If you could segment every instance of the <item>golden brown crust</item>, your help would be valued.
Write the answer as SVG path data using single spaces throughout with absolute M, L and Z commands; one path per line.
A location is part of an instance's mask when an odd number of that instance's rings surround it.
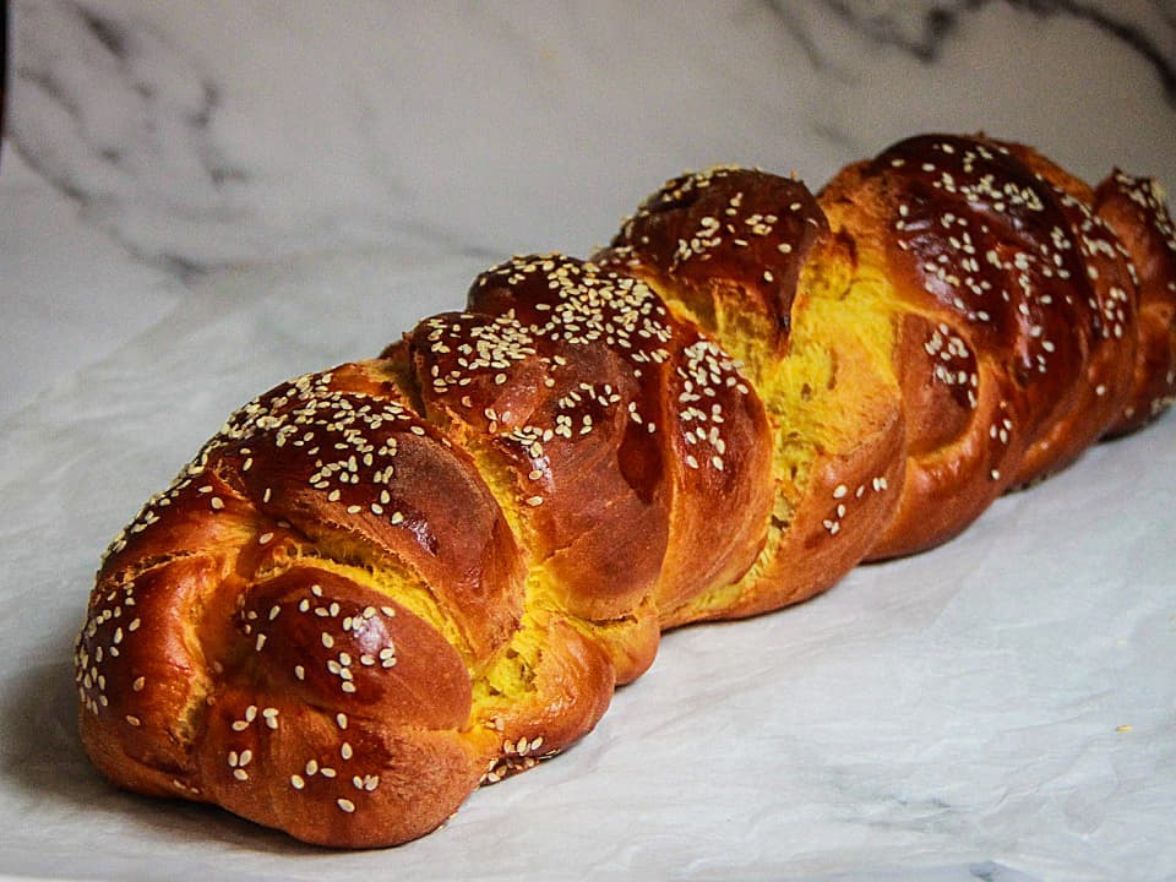
M 672 179 L 642 203 L 600 259 L 663 281 L 672 279 L 673 295 L 702 325 L 728 335 L 751 334 L 769 352 L 781 353 L 786 349 L 800 273 L 805 258 L 828 229 L 824 215 L 808 188 L 801 182 L 753 170 L 721 167 Z
M 767 424 L 763 408 L 730 359 L 710 341 L 668 311 L 653 290 L 632 276 L 557 255 L 521 257 L 481 275 L 472 288 L 468 312 L 428 318 L 410 336 L 409 348 L 424 412 L 480 458 L 525 533 L 543 602 L 584 622 L 632 621 L 604 641 L 621 683 L 633 679 L 651 663 L 659 634 L 656 611 L 742 573 L 756 557 L 769 504 Z M 698 554 L 702 542 L 711 552 Z
M 1109 432 L 1113 435 L 1124 434 L 1144 426 L 1171 404 L 1176 396 L 1176 231 L 1160 190 L 1154 181 L 1136 178 L 1117 170 L 1099 185 L 1096 196 L 1097 215 L 1113 229 L 1130 258 L 1138 288 L 1139 344 L 1135 361 L 1131 366 L 1130 392 Z
M 902 320 L 899 346 L 910 457 L 897 517 L 870 555 L 876 558 L 914 552 L 941 542 L 963 529 L 1003 490 L 1032 481 L 1070 462 L 1102 433 L 1127 396 L 1125 365 L 1132 363 L 1137 337 L 1135 300 L 1128 261 L 1112 232 L 1093 214 L 1090 189 L 1029 149 L 979 137 L 923 136 L 896 144 L 871 162 L 848 167 L 825 190 L 821 198 L 836 226 L 854 238 L 859 258 L 889 281 Z
M 1132 430 L 1161 412 L 1176 392 L 1176 233 L 1155 187 L 1117 172 L 1094 191 L 1029 148 L 978 137 L 922 136 L 844 170 L 815 199 L 799 181 L 727 167 L 672 180 L 646 201 L 595 263 L 554 255 L 513 258 L 476 279 L 465 311 L 428 318 L 380 357 L 284 383 L 244 407 L 112 545 L 97 579 L 75 657 L 83 744 L 97 767 L 123 788 L 211 803 L 314 844 L 360 848 L 404 842 L 439 826 L 474 788 L 535 766 L 593 729 L 617 685 L 637 678 L 654 660 L 661 630 L 690 622 L 749 616 L 812 597 L 861 560 L 910 553 L 955 536 L 1000 493 L 1061 469 L 1098 437 Z

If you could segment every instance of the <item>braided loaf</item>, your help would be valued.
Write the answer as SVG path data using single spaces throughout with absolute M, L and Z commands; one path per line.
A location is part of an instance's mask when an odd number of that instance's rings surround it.
M 956 535 L 999 494 L 1062 468 L 1099 437 L 1131 431 L 1159 413 L 1176 391 L 1176 235 L 1155 185 L 1117 172 L 1095 191 L 1028 148 L 977 137 L 915 137 L 839 174 L 817 199 L 799 182 L 755 171 L 722 168 L 673 180 L 649 199 L 593 263 L 555 255 L 513 259 L 476 279 L 465 311 L 428 318 L 379 357 L 284 383 L 244 407 L 108 549 L 75 655 L 83 742 L 95 765 L 119 785 L 139 792 L 212 803 L 310 842 L 349 847 L 397 844 L 435 829 L 476 786 L 533 766 L 588 733 L 606 709 L 615 685 L 636 679 L 653 661 L 661 630 L 688 622 L 746 616 L 800 601 L 828 587 L 859 561 L 917 552 Z

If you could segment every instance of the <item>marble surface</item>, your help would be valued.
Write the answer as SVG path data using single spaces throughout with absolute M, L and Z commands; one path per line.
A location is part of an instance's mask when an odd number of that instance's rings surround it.
M 729 162 L 796 171 L 816 188 L 840 167 L 913 132 L 983 130 L 1035 144 L 1081 175 L 1098 179 L 1114 165 L 1176 181 L 1176 9 L 1171 2 L 909 2 L 549 3 L 425 4 L 216 2 L 194 3 L 33 1 L 14 3 L 11 102 L 0 190 L 7 204 L 0 240 L 5 310 L 20 318 L 0 332 L 21 354 L 0 367 L 0 413 L 11 411 L 55 377 L 99 357 L 161 315 L 201 276 L 218 269 L 366 247 L 394 248 L 419 255 L 472 254 L 491 262 L 512 252 L 557 249 L 581 254 L 607 238 L 639 197 L 679 170 Z M 97 339 L 84 341 L 79 329 L 100 311 Z M 79 276 L 94 287 L 91 297 L 78 295 Z
M 1 493 L 28 487 L 24 465 L 69 433 L 111 450 L 116 434 L 101 427 L 106 412 L 152 426 L 136 450 L 149 464 L 138 473 L 95 465 L 88 475 L 87 518 L 72 515 L 80 541 L 64 549 L 26 531 L 11 507 L 0 514 L 0 550 L 10 564 L 0 576 L 0 600 L 48 591 L 66 619 L 79 618 L 86 585 L 104 539 L 218 424 L 222 413 L 280 376 L 374 352 L 424 314 L 459 305 L 474 271 L 513 252 L 558 249 L 581 255 L 606 239 L 639 198 L 679 170 L 729 162 L 796 171 L 815 188 L 840 167 L 913 132 L 979 130 L 1032 143 L 1089 180 L 1116 166 L 1176 183 L 1176 5 L 1168 0 L 1024 0 L 695 2 L 435 3 L 203 2 L 20 0 L 12 5 L 9 101 L 0 173 L 0 407 Z M 898 803 L 847 800 L 833 826 L 867 817 L 898 829 L 881 864 L 848 840 L 793 867 L 778 848 L 763 866 L 683 860 L 683 874 L 717 876 L 738 866 L 744 875 L 842 879 L 873 866 L 879 878 L 1164 878 L 1176 873 L 1176 854 L 1114 825 L 1088 821 L 1101 792 L 1078 775 L 1073 796 L 1098 848 L 1065 861 L 1066 845 L 1018 851 L 1013 840 L 972 835 L 966 799 L 954 827 Z M 1127 532 L 1151 582 L 1155 610 L 1176 608 L 1170 577 L 1172 516 L 1157 500 L 1149 522 Z M 175 414 L 154 418 L 133 402 L 148 399 L 154 365 L 146 350 L 186 385 Z M 1176 813 L 1174 790 L 1146 789 L 1124 809 L 1147 832 L 1157 812 Z M 32 660 L 50 670 L 61 642 L 23 642 L 2 662 L 5 674 Z M 6 864 L 0 844 L 0 870 L 61 876 L 82 871 L 25 855 Z M 1174 751 L 1173 705 L 1152 730 L 1165 757 Z M 33 748 L 9 730 L 0 744 L 6 769 Z M 250 317 L 225 337 L 198 338 L 221 314 Z M 55 472 L 47 477 L 55 505 L 73 506 L 75 493 Z M 1097 859 L 1097 850 L 1140 855 L 1133 872 Z M 603 869 L 642 868 L 641 838 L 630 832 L 635 858 Z M 147 865 L 125 855 L 116 872 L 144 877 Z M 1171 417 L 1145 443 L 1171 447 Z M 643 765 L 636 753 L 614 767 L 639 776 Z M 0 628 L 19 628 L 15 604 L 8 604 Z M 904 865 L 902 844 L 918 841 L 918 860 Z M 1113 447 L 1090 460 L 1114 471 Z M 589 765 L 608 765 L 608 753 L 592 746 Z M 638 702 L 631 689 L 618 698 L 619 714 Z M 258 301 L 274 305 L 274 316 L 250 310 Z M 1035 836 L 1051 822 L 1025 819 Z M 474 811 L 493 813 L 493 792 Z M 885 567 L 858 580 L 885 580 Z M 764 640 L 782 625 L 759 625 Z M 1104 688 L 1132 689 L 1130 678 Z M 762 817 L 762 836 L 777 835 Z

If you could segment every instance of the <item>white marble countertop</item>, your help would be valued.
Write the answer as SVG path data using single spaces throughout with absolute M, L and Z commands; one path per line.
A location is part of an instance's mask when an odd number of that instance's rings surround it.
M 311 304 L 274 325 L 265 370 L 294 373 L 374 353 L 418 317 L 462 303 L 465 277 L 513 252 L 559 250 L 582 255 L 611 236 L 619 218 L 664 179 L 684 169 L 731 162 L 799 173 L 815 190 L 838 168 L 914 132 L 979 130 L 1033 144 L 1078 174 L 1096 181 L 1116 166 L 1176 183 L 1176 5 L 1168 0 L 1039 0 L 1011 3 L 970 0 L 758 2 L 506 2 L 479 4 L 227 0 L 190 4 L 136 0 L 17 0 L 12 9 L 8 104 L 0 169 L 0 444 L 16 463 L 67 407 L 82 409 L 78 421 L 99 419 L 118 366 L 134 364 L 134 352 L 250 299 L 288 290 L 290 304 Z M 1142 835 L 1135 869 L 1102 865 L 1093 857 L 1019 851 L 1015 841 L 968 834 L 967 812 L 954 849 L 938 834 L 911 850 L 919 859 L 903 865 L 901 847 L 887 852 L 885 867 L 848 845 L 807 862 L 730 867 L 780 878 L 859 878 L 873 866 L 878 878 L 1162 878 L 1176 875 L 1176 854 Z M 142 477 L 96 472 L 110 502 L 97 524 L 109 532 L 215 428 L 220 415 L 279 376 L 241 370 L 237 386 L 219 365 L 194 359 L 176 368 L 192 378 L 185 430 Z M 54 596 L 64 618 L 77 619 L 101 541 L 96 526 L 84 546 L 61 553 Z M 1171 563 L 1172 516 L 1157 501 L 1158 523 L 1139 546 L 1155 567 Z M 0 871 L 70 875 L 77 867 L 6 855 L 0 843 Z M 1171 787 L 1130 808 L 1147 831 L 1154 811 L 1176 816 L 1175 791 Z M 0 521 L 0 539 L 14 553 L 21 526 L 11 510 Z M 24 758 L 10 729 L 0 731 L 5 765 Z M 689 874 L 723 876 L 723 864 L 685 861 Z M 1100 843 L 1108 852 L 1132 854 L 1124 832 Z M 1176 736 L 1171 707 L 1158 736 L 1171 748 Z M 18 590 L 12 568 L 0 577 L 0 600 Z M 1176 611 L 1175 589 L 1161 584 L 1157 602 Z M 843 820 L 884 808 L 848 804 Z M 130 858 L 116 872 L 151 876 Z M 121 387 L 134 394 L 135 376 L 120 376 Z M 201 392 L 202 370 L 219 385 Z M 396 875 L 397 850 L 381 865 Z

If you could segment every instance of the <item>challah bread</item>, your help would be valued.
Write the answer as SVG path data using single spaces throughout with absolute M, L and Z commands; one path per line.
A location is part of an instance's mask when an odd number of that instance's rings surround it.
M 82 740 L 95 765 L 118 785 L 147 794 L 209 802 L 312 843 L 355 848 L 401 843 L 438 827 L 474 788 L 532 766 L 588 733 L 606 709 L 616 684 L 632 681 L 652 663 L 662 630 L 685 622 L 746 616 L 800 601 L 828 587 L 859 561 L 915 552 L 955 536 L 999 494 L 1062 468 L 1098 437 L 1131 431 L 1159 413 L 1176 393 L 1176 236 L 1156 186 L 1117 172 L 1094 191 L 1030 149 L 977 137 L 926 136 L 905 141 L 843 172 L 815 199 L 799 181 L 725 167 L 672 180 L 646 203 L 591 263 L 557 255 L 514 258 L 476 279 L 465 311 L 429 317 L 379 357 L 286 382 L 245 406 L 109 548 L 76 649 Z

